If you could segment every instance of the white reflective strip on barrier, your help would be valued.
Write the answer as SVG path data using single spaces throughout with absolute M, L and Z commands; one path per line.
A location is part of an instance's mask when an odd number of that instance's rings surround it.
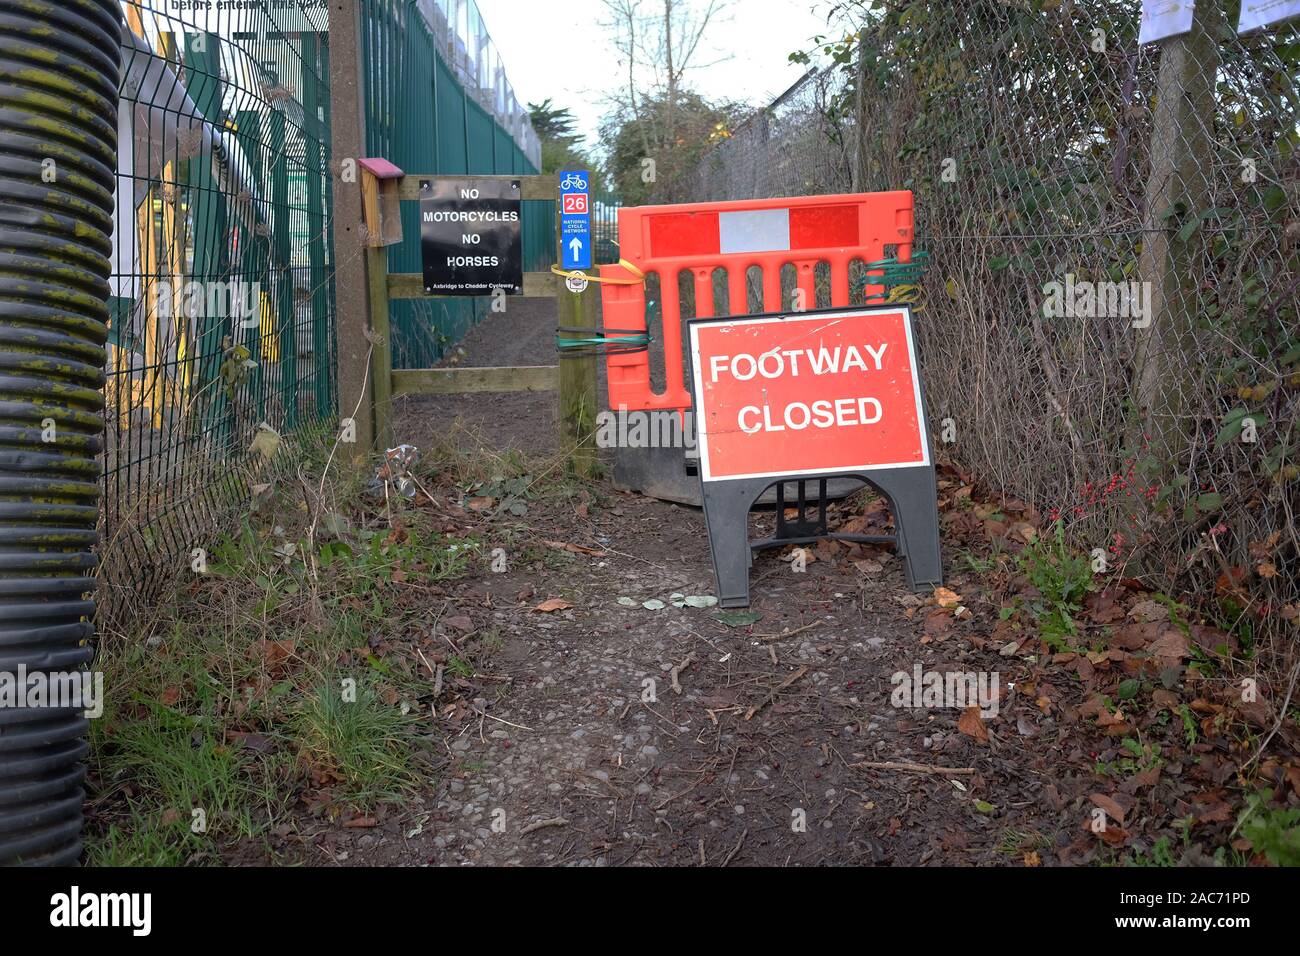
M 719 214 L 720 250 L 722 254 L 754 252 L 785 251 L 790 250 L 790 213 L 789 208 L 738 212 L 724 212 Z

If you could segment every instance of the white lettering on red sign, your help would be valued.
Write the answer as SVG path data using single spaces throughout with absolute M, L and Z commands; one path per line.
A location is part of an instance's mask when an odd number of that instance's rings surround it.
M 690 324 L 702 474 L 705 481 L 773 475 L 829 474 L 889 467 L 926 466 L 930 461 L 908 310 L 893 307 L 837 311 L 776 318 L 706 320 Z

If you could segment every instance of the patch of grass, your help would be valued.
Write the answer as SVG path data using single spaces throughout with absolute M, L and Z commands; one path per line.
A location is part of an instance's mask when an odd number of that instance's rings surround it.
M 1159 837 L 1149 851 L 1135 850 L 1121 860 L 1122 866 L 1144 868 L 1161 868 L 1176 867 L 1179 859 L 1172 840 L 1167 835 Z
M 1051 841 L 1040 832 L 1013 826 L 1007 828 L 1002 832 L 997 849 L 999 853 L 1012 857 L 1020 857 L 1029 851 L 1050 849 Z
M 158 825 L 141 817 L 133 817 L 129 824 L 111 824 L 99 838 L 87 842 L 87 865 L 103 867 L 172 867 L 184 865 L 187 861 L 184 844 L 186 835 L 181 824 Z
M 1263 855 L 1272 865 L 1284 867 L 1300 866 L 1300 807 L 1279 807 L 1273 803 L 1273 790 L 1265 789 L 1248 795 L 1233 832 L 1240 832 L 1245 839 L 1249 841 L 1254 852 Z
M 1018 560 L 1021 569 L 1040 596 L 1027 602 L 1037 621 L 1039 633 L 1048 646 L 1058 651 L 1077 650 L 1073 645 L 1079 633 L 1074 618 L 1082 611 L 1084 598 L 1094 585 L 1090 555 L 1071 550 L 1065 539 L 1063 523 L 1056 522 L 1053 533 L 1042 535 L 1020 552 Z
M 469 678 L 475 673 L 475 668 L 473 664 L 458 655 L 452 654 L 447 661 L 447 669 L 454 677 Z
M 1114 761 L 1106 762 L 1098 761 L 1095 767 L 1097 774 L 1105 776 L 1128 776 L 1148 771 L 1164 765 L 1165 761 L 1160 747 L 1153 744 L 1144 744 L 1133 737 L 1124 737 L 1121 742 L 1121 747 L 1128 754 Z
M 470 525 L 458 536 L 439 510 L 394 501 L 392 509 L 361 494 L 367 469 L 345 468 L 346 481 L 308 479 L 263 499 L 230 533 L 210 545 L 201 574 L 189 570 L 153 619 L 101 641 L 95 666 L 105 673 L 105 716 L 91 723 L 91 823 L 86 838 L 88 861 L 103 865 L 143 866 L 214 863 L 272 855 L 279 844 L 273 833 L 300 812 L 298 802 L 365 811 L 410 793 L 426 755 L 419 719 L 429 687 L 429 665 L 417 658 L 411 642 L 428 625 L 428 585 L 460 577 L 473 568 L 481 550 Z M 193 833 L 194 810 L 202 810 L 203 832 Z M 351 679 L 357 692 L 344 696 L 344 681 Z
M 992 571 L 996 568 L 997 564 L 991 557 L 985 558 L 977 555 L 970 551 L 964 551 L 959 554 L 959 558 L 969 570 L 978 574 L 986 574 Z
M 1199 741 L 1199 724 L 1196 718 L 1192 713 L 1188 704 L 1184 702 L 1178 706 L 1177 713 L 1181 719 L 1186 737 L 1187 746 L 1189 750 Z
M 292 719 L 291 729 L 298 746 L 301 760 L 316 780 L 336 786 L 358 808 L 365 810 L 385 801 L 399 799 L 414 788 L 418 779 L 410 767 L 409 732 L 415 720 L 396 706 L 385 704 L 368 684 L 356 682 L 354 698 L 339 681 L 324 684 L 306 698 Z

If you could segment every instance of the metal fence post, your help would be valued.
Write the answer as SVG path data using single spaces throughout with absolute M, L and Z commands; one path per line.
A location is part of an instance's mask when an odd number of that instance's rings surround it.
M 275 111 L 270 116 L 270 141 L 275 158 L 271 169 L 271 184 L 272 204 L 275 211 L 272 242 L 273 254 L 272 274 L 275 287 L 279 350 L 279 375 L 278 390 L 283 397 L 286 428 L 292 430 L 298 426 L 298 367 L 297 320 L 292 267 L 291 224 L 288 190 L 286 120 L 283 112 Z
M 326 132 L 319 112 L 322 106 L 320 78 L 322 74 L 316 34 L 304 33 L 301 37 L 301 52 L 307 160 L 304 164 L 307 183 L 308 221 L 308 250 L 311 293 L 312 339 L 315 417 L 319 418 L 324 410 L 329 408 L 329 380 L 328 297 L 326 263 L 326 219 L 323 204 L 323 177 L 321 171 L 326 168 L 327 160 Z
M 266 399 L 261 320 L 262 304 L 261 277 L 266 276 L 269 265 L 266 259 L 264 245 L 259 236 L 245 228 L 239 233 L 243 276 L 257 276 L 256 323 L 249 330 L 249 350 L 255 364 L 250 374 L 249 387 L 255 405 L 258 422 L 266 419 Z M 238 139 L 249 161 L 254 180 L 262 183 L 264 174 L 262 150 L 261 117 L 257 111 L 248 110 L 237 113 Z
M 229 246 L 227 241 L 228 211 L 226 198 L 213 174 L 210 163 L 199 159 L 189 161 L 194 223 L 194 263 L 191 279 L 204 283 L 225 281 L 229 273 Z M 194 351 L 198 366 L 193 395 L 204 395 L 198 406 L 206 411 L 201 415 L 202 433 L 215 428 L 218 449 L 233 432 L 228 419 L 229 405 L 225 391 L 219 384 L 221 366 L 224 360 L 222 344 L 224 317 L 209 314 L 205 307 L 195 339 Z M 185 82 L 188 92 L 203 117 L 219 117 L 221 111 L 222 93 L 220 45 L 222 40 L 217 34 L 190 34 L 186 33 Z

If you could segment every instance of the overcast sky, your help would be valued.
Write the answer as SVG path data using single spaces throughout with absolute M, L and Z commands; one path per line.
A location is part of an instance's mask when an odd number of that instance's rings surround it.
M 625 73 L 604 24 L 609 18 L 601 0 L 477 0 L 480 11 L 506 67 L 506 71 L 520 103 L 539 102 L 549 97 L 572 110 L 591 145 L 596 145 L 599 121 L 606 108 L 602 101 L 610 90 L 625 86 Z M 735 99 L 759 106 L 780 94 L 801 76 L 805 69 L 788 61 L 789 53 L 808 48 L 810 38 L 826 32 L 823 0 L 734 0 L 726 20 L 712 26 L 695 60 L 700 63 L 720 62 L 687 75 L 691 86 L 710 100 Z

